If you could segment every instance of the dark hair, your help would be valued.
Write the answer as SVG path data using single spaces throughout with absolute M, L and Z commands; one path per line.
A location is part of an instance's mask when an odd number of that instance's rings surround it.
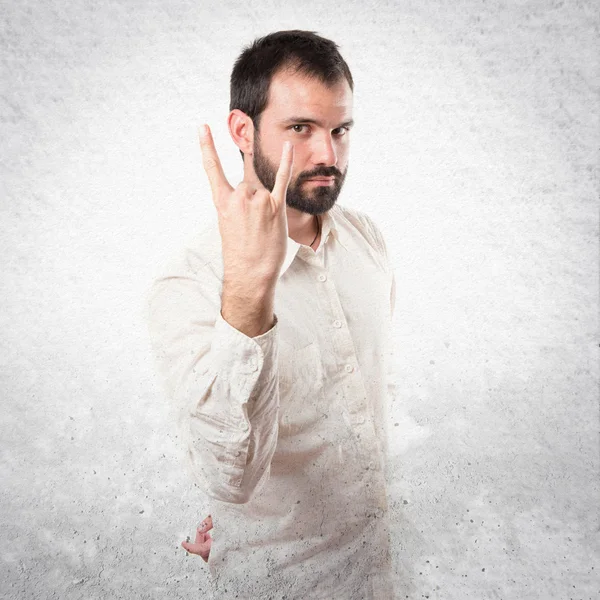
M 258 131 L 261 115 L 268 102 L 270 84 L 273 77 L 278 72 L 288 68 L 295 72 L 316 78 L 326 85 L 334 85 L 345 77 L 352 91 L 353 81 L 349 67 L 340 54 L 337 45 L 332 41 L 318 35 L 314 32 L 297 30 L 275 32 L 255 40 L 251 45 L 246 47 L 235 62 L 230 79 L 230 110 L 238 109 L 249 115 Z

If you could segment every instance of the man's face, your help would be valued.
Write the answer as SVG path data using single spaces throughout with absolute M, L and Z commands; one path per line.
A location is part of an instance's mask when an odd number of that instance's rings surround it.
M 288 207 L 313 215 L 327 212 L 334 205 L 341 190 L 347 171 L 349 148 L 349 129 L 352 124 L 352 93 L 345 78 L 329 88 L 317 80 L 301 75 L 283 72 L 274 76 L 271 83 L 268 103 L 260 118 L 259 129 L 255 131 L 253 154 L 253 166 L 258 178 L 267 189 L 273 189 L 284 142 L 289 139 L 294 145 L 294 167 L 287 193 L 286 203 Z

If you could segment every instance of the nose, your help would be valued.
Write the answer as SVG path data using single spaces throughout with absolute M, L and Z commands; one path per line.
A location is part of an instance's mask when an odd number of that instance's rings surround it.
M 331 134 L 326 133 L 322 136 L 320 136 L 318 140 L 315 140 L 315 145 L 313 149 L 313 161 L 316 165 L 323 166 L 334 166 L 337 162 L 337 154 Z

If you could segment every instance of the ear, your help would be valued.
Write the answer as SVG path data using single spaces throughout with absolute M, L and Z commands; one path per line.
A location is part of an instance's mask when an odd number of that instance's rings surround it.
M 239 109 L 234 109 L 229 114 L 227 122 L 230 134 L 237 147 L 245 154 L 252 154 L 254 142 L 254 125 L 250 117 Z

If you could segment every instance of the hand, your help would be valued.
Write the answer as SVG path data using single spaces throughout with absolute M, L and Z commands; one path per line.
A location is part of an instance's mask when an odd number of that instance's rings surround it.
M 206 562 L 208 561 L 212 540 L 211 536 L 207 532 L 213 528 L 212 517 L 210 515 L 197 527 L 195 541 L 194 543 L 189 542 L 189 536 L 187 541 L 182 542 L 182 546 L 190 553 L 198 555 Z
M 269 191 L 262 185 L 243 181 L 234 189 L 225 177 L 209 128 L 206 124 L 200 132 L 200 142 L 203 159 L 203 165 L 210 183 L 214 203 L 218 213 L 219 229 L 221 233 L 225 280 L 239 283 L 251 290 L 256 286 L 276 282 L 286 254 L 288 233 L 286 207 L 286 195 L 292 172 L 294 151 L 290 141 L 284 144 L 282 155 L 273 190 Z

